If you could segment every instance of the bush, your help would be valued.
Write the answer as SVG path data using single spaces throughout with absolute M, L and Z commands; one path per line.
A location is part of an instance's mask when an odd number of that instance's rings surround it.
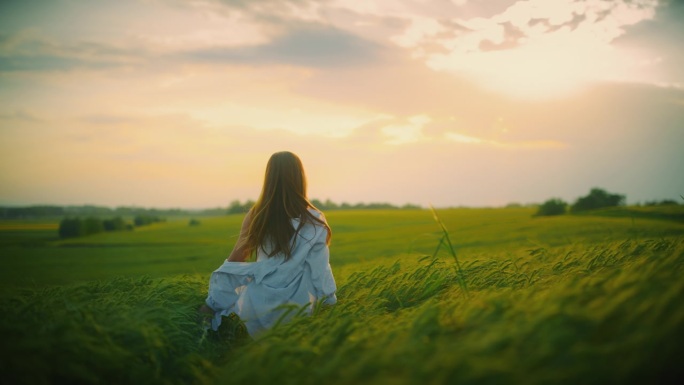
M 104 231 L 103 221 L 93 217 L 89 217 L 81 222 L 81 235 L 90 235 L 99 233 Z
M 680 204 L 676 201 L 669 199 L 663 199 L 665 200 L 657 201 L 655 200 L 651 201 L 647 201 L 643 204 L 646 206 L 673 206 L 678 205 Z
M 598 188 L 593 188 L 587 196 L 578 198 L 576 202 L 572 205 L 571 210 L 573 212 L 578 212 L 602 208 L 621 206 L 625 204 L 625 196 L 618 194 L 612 194 Z
M 138 215 L 134 217 L 134 224 L 136 227 L 148 225 L 153 223 L 162 222 L 164 221 L 164 219 L 157 216 L 147 215 Z
M 237 214 L 246 213 L 254 206 L 255 202 L 250 200 L 247 200 L 243 205 L 239 200 L 235 200 L 230 203 L 230 204 L 227 210 L 227 214 Z
M 127 224 L 122 218 L 118 217 L 111 219 L 100 220 L 100 219 L 94 217 L 90 217 L 85 219 L 75 218 L 65 218 L 60 222 L 58 232 L 60 238 L 64 239 L 90 235 L 100 233 L 106 231 L 113 231 L 132 230 L 133 228 L 131 224 Z
M 559 198 L 553 198 L 546 201 L 541 205 L 539 207 L 537 213 L 534 214 L 534 216 L 547 216 L 562 215 L 566 213 L 567 203 Z
M 126 228 L 126 224 L 122 218 L 121 217 L 117 217 L 112 219 L 107 219 L 103 221 L 103 226 L 105 231 L 118 231 L 125 230 Z
M 60 222 L 58 231 L 59 237 L 63 239 L 68 238 L 79 237 L 81 234 L 81 220 L 78 218 L 66 218 L 61 221 Z
M 199 220 L 192 218 L 194 219 L 190 219 L 189 224 L 189 226 L 197 226 L 201 225 L 201 222 Z

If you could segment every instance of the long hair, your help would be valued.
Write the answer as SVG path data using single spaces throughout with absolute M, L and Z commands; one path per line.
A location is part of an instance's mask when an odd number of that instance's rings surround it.
M 309 201 L 306 194 L 307 184 L 302 162 L 295 154 L 287 151 L 275 153 L 270 157 L 266 169 L 262 190 L 259 198 L 250 211 L 251 219 L 248 230 L 246 242 L 249 249 L 255 251 L 261 248 L 268 253 L 268 257 L 272 257 L 280 253 L 284 254 L 286 260 L 290 258 L 292 250 L 296 241 L 296 236 L 304 224 L 308 222 L 322 225 L 328 233 L 325 242 L 330 243 L 331 231 L 326 222 L 313 215 L 308 209 L 312 208 L 317 210 Z M 299 218 L 299 224 L 296 230 L 290 221 L 295 218 Z M 270 245 L 270 251 L 265 248 L 266 244 Z

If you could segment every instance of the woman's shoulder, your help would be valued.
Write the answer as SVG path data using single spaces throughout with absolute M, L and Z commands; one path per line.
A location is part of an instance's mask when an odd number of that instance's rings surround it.
M 327 226 L 327 221 L 325 216 L 323 212 L 315 208 L 309 206 L 308 210 L 311 215 L 320 222 L 318 223 L 314 223 L 323 226 Z
M 301 231 L 297 233 L 304 238 L 310 240 L 323 238 L 327 244 L 330 238 L 330 228 L 323 212 L 313 207 L 307 207 L 307 214 L 302 214 L 301 220 L 303 220 Z

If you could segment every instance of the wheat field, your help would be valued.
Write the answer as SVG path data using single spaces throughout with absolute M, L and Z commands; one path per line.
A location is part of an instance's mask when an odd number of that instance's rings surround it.
M 316 308 L 314 314 L 281 324 L 254 341 L 246 336 L 238 320 L 230 318 L 217 333 L 204 331 L 196 311 L 206 295 L 208 276 L 229 253 L 242 220 L 239 215 L 203 219 L 200 226 L 189 227 L 184 217 L 130 232 L 106 233 L 62 242 L 48 223 L 0 225 L 1 271 L 0 295 L 3 379 L 16 384 L 97 383 L 192 384 L 274 383 L 285 384 L 430 384 L 663 383 L 681 379 L 684 335 L 684 224 L 679 216 L 586 215 L 533 218 L 532 208 L 437 210 L 438 222 L 428 210 L 342 211 L 326 213 L 333 231 L 331 262 L 338 285 L 338 305 Z

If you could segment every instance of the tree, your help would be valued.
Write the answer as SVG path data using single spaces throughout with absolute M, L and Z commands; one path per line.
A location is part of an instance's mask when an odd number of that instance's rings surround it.
M 81 222 L 81 235 L 85 235 L 85 236 L 99 233 L 104 231 L 103 221 L 93 217 L 89 217 Z
M 134 217 L 134 225 L 137 227 L 149 225 L 154 223 L 166 221 L 164 219 L 156 216 L 150 215 L 138 215 Z
M 537 213 L 534 214 L 534 216 L 548 216 L 561 215 L 565 214 L 566 210 L 567 204 L 566 202 L 558 198 L 551 198 L 543 203 L 543 204 L 539 206 Z
M 410 210 L 422 209 L 422 207 L 418 205 L 409 203 L 407 203 L 402 206 L 401 205 L 401 209 Z
M 126 228 L 126 224 L 122 218 L 120 217 L 116 217 L 112 219 L 107 219 L 103 220 L 103 226 L 105 231 L 118 231 L 125 230 Z
M 239 200 L 235 200 L 230 203 L 230 204 L 227 210 L 227 214 L 235 214 L 246 213 L 254 206 L 255 202 L 251 200 L 247 200 L 243 205 Z
M 676 201 L 671 199 L 666 199 L 659 201 L 655 200 L 651 201 L 647 201 L 643 204 L 646 206 L 671 206 L 678 205 L 680 204 Z
M 230 204 L 227 210 L 227 214 L 234 214 L 241 213 L 242 211 L 242 205 L 240 201 L 239 200 L 235 200 L 230 203 Z
M 608 207 L 613 207 L 620 206 L 625 204 L 625 195 L 607 193 L 604 189 L 592 188 L 587 196 L 578 198 L 576 202 L 571 207 L 572 213 Z
M 81 235 L 81 220 L 77 218 L 66 218 L 61 221 L 60 222 L 58 231 L 59 237 L 63 239 L 68 238 L 72 238 L 77 237 Z

